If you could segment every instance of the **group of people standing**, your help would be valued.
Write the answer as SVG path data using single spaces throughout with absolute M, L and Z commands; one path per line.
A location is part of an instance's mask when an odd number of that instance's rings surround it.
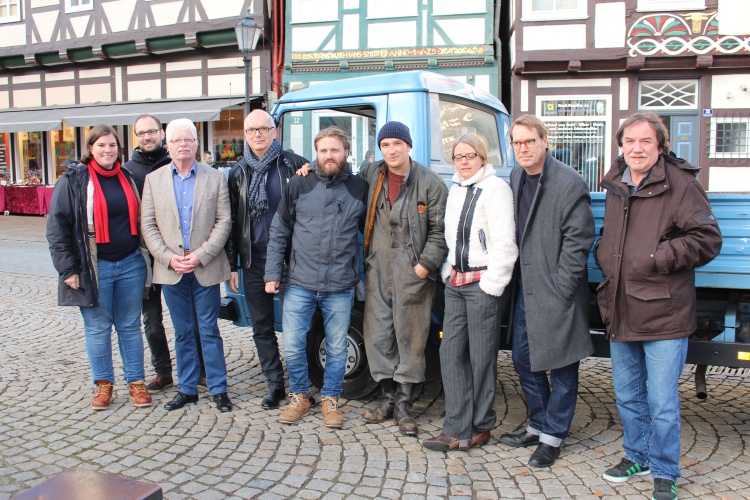
M 485 138 L 466 133 L 453 146 L 454 173 L 450 190 L 439 175 L 410 158 L 412 139 L 408 126 L 391 120 L 376 135 L 383 161 L 369 159 L 357 176 L 347 167 L 351 146 L 346 133 L 334 126 L 320 131 L 314 141 L 317 169 L 311 172 L 308 160 L 280 148 L 272 116 L 258 109 L 245 117 L 245 154 L 227 176 L 195 160 L 198 144 L 195 126 L 187 119 L 172 120 L 164 133 L 157 118 L 143 114 L 133 125 L 139 146 L 123 169 L 121 142 L 112 128 L 100 124 L 87 134 L 87 155 L 60 178 L 53 197 L 47 232 L 54 264 L 60 275 L 59 304 L 80 306 L 95 392 L 91 408 L 107 409 L 113 396 L 111 329 L 116 329 L 128 389 L 137 407 L 152 405 L 150 394 L 173 385 L 171 360 L 162 322 L 161 291 L 172 314 L 179 392 L 164 408 L 174 410 L 198 401 L 198 387 L 204 384 L 218 410 L 231 411 L 223 346 L 218 327 L 221 282 L 234 291 L 244 288 L 260 365 L 269 388 L 260 405 L 276 409 L 287 395 L 274 322 L 274 296 L 283 291 L 283 348 L 291 395 L 278 420 L 285 425 L 300 422 L 312 407 L 305 341 L 315 312 L 321 309 L 326 335 L 325 379 L 320 395 L 324 426 L 340 429 L 345 421 L 339 404 L 347 356 L 346 338 L 360 272 L 358 233 L 364 233 L 365 302 L 364 339 L 371 375 L 381 385 L 382 400 L 362 416 L 368 424 L 393 420 L 403 435 L 420 434 L 412 406 L 425 376 L 425 351 L 437 282 L 445 282 L 445 314 L 440 355 L 446 403 L 442 433 L 422 441 L 425 448 L 438 451 L 465 450 L 486 444 L 497 419 L 494 409 L 499 328 L 506 310 L 512 333 L 512 357 L 529 410 L 528 426 L 499 440 L 513 447 L 537 446 L 528 463 L 539 468 L 553 465 L 569 432 L 576 408 L 579 362 L 594 352 L 589 331 L 588 255 L 596 235 L 588 188 L 581 176 L 549 153 L 545 123 L 531 114 L 517 118 L 511 127 L 511 144 L 519 166 L 512 171 L 509 185 L 495 174 Z M 615 394 L 624 429 L 625 458 L 603 476 L 616 482 L 653 471 L 655 499 L 678 498 L 675 482 L 679 474 L 679 398 L 676 386 L 685 360 L 688 336 L 696 329 L 694 269 L 710 261 L 721 248 L 721 233 L 693 166 L 668 154 L 668 133 L 656 115 L 636 114 L 625 120 L 615 136 L 623 152 L 601 182 L 607 191 L 605 223 L 594 253 L 605 277 L 596 293 L 611 345 Z M 146 385 L 140 324 L 141 312 L 156 376 Z

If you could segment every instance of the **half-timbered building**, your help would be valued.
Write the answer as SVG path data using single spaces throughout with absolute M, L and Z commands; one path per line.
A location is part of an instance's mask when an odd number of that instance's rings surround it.
M 598 181 L 619 151 L 612 137 L 622 119 L 636 110 L 656 112 L 670 129 L 672 149 L 678 156 L 702 167 L 700 178 L 703 186 L 712 191 L 750 191 L 750 24 L 750 1 L 738 0 L 514 0 L 512 37 L 513 51 L 513 114 L 535 113 L 550 127 L 550 146 L 556 156 L 580 171 L 594 190 L 599 190 Z
M 234 28 L 253 4 L 255 22 L 265 29 L 257 48 L 251 55 L 251 97 L 253 107 L 260 107 L 263 93 L 272 89 L 270 8 L 275 2 L 257 0 L 0 0 L 0 179 L 6 182 L 25 182 L 37 177 L 43 184 L 52 184 L 64 169 L 63 160 L 81 157 L 84 137 L 88 127 L 100 123 L 116 125 L 125 143 L 126 156 L 135 144 L 131 124 L 140 113 L 150 113 L 165 121 L 178 117 L 188 117 L 197 123 L 202 150 L 212 150 L 216 161 L 232 162 L 241 152 L 245 78 L 243 58 L 238 46 Z

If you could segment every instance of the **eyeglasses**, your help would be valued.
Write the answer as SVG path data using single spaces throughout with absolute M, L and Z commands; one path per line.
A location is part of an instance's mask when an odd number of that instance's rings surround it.
M 469 154 L 461 155 L 457 155 L 453 156 L 453 159 L 455 163 L 460 163 L 464 159 L 471 160 L 475 159 L 478 155 L 478 153 L 467 153 Z
M 251 127 L 244 130 L 249 135 L 255 135 L 257 131 L 258 132 L 260 132 L 262 136 L 268 133 L 273 129 L 276 127 L 265 127 L 253 128 Z
M 196 139 L 190 138 L 176 138 L 178 139 L 174 139 L 167 141 L 171 144 L 188 144 L 192 143 L 196 141 Z
M 512 141 L 511 144 L 514 149 L 520 149 L 522 145 L 525 145 L 527 149 L 531 149 L 535 146 L 536 142 L 536 138 L 532 138 L 524 141 Z
M 143 136 L 149 135 L 149 136 L 157 134 L 159 131 L 159 129 L 148 129 L 150 130 L 141 131 L 136 133 L 135 135 L 140 138 L 145 137 Z

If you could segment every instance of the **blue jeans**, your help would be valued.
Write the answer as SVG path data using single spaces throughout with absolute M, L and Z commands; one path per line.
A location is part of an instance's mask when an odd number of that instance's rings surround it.
M 198 395 L 197 383 L 200 375 L 200 365 L 198 347 L 195 336 L 196 318 L 201 342 L 201 347 L 206 373 L 206 381 L 211 395 L 227 392 L 227 373 L 222 340 L 218 325 L 221 298 L 219 285 L 201 286 L 193 273 L 183 274 L 180 281 L 173 285 L 162 284 L 162 289 L 172 320 L 175 332 L 175 351 L 180 392 L 190 395 Z
M 552 446 L 559 447 L 567 436 L 574 416 L 578 392 L 578 378 L 579 362 L 549 371 L 549 378 L 546 371 L 532 372 L 531 367 L 524 299 L 522 287 L 519 286 L 514 315 L 512 349 L 512 358 L 528 406 L 529 416 L 528 432 L 539 436 L 540 442 Z M 535 314 L 543 314 L 542 310 Z
M 124 377 L 127 383 L 144 379 L 144 352 L 140 316 L 146 276 L 146 265 L 140 249 L 121 260 L 115 262 L 98 260 L 98 307 L 80 307 L 83 319 L 87 353 L 94 383 L 98 380 L 106 380 L 113 384 L 115 380 L 113 365 L 111 332 L 113 325 L 117 332 L 118 344 L 124 368 Z
M 283 308 L 283 327 L 282 342 L 290 383 L 290 391 L 295 394 L 310 392 L 306 349 L 308 333 L 311 327 L 312 319 L 318 307 L 322 310 L 325 330 L 326 354 L 324 380 L 324 385 L 321 391 L 322 396 L 337 396 L 341 394 L 347 359 L 347 336 L 354 297 L 354 288 L 339 292 L 319 292 L 306 289 L 290 283 L 286 289 Z
M 627 459 L 641 465 L 650 467 L 654 478 L 663 478 L 673 481 L 680 477 L 679 460 L 681 451 L 680 440 L 680 403 L 678 384 L 686 359 L 688 338 L 637 342 L 610 342 L 613 379 L 617 407 L 624 429 L 623 444 Z

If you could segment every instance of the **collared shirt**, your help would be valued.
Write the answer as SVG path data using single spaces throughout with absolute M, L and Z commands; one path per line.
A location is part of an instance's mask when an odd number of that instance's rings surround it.
M 622 178 L 622 182 L 628 185 L 630 190 L 630 194 L 635 193 L 644 183 L 649 176 L 652 170 L 647 171 L 645 175 L 637 187 L 632 179 L 632 174 L 629 166 L 624 170 Z
M 183 250 L 194 250 L 190 248 L 190 236 L 193 202 L 196 179 L 196 168 L 197 164 L 195 161 L 187 177 L 183 177 L 176 168 L 173 161 L 171 165 L 174 190 L 179 216 L 180 227 L 183 243 Z

